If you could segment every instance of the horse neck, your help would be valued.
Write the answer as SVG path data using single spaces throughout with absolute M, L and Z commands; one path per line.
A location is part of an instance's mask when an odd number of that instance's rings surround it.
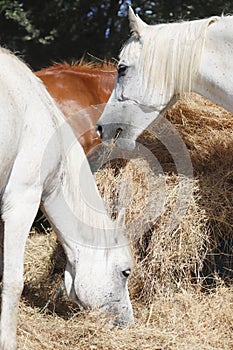
M 110 96 L 114 87 L 116 73 L 114 72 L 101 72 L 103 73 L 98 76 L 98 86 L 100 90 L 101 88 L 102 95 L 103 93 L 105 97 L 103 101 L 100 102 L 107 102 L 107 100 Z
M 52 194 L 45 205 L 45 209 L 56 227 L 62 239 L 70 238 L 72 241 L 86 245 L 95 245 L 108 246 L 113 244 L 115 231 L 114 224 L 108 216 L 102 199 L 100 196 L 84 152 L 68 124 L 64 123 L 60 129 L 63 151 L 63 155 L 60 180 L 58 186 L 59 190 Z
M 98 93 L 99 101 L 101 103 L 106 103 L 111 94 L 114 87 L 115 78 L 116 74 L 116 68 L 111 64 L 105 64 L 102 66 L 85 66 L 79 65 L 75 66 L 74 65 L 76 73 L 85 75 L 86 80 L 88 80 L 90 85 L 94 89 L 94 84 L 95 86 L 95 92 Z
M 71 81 L 74 89 L 75 83 L 79 82 L 79 79 L 82 79 L 82 84 L 85 83 L 90 92 L 91 91 L 94 96 L 98 96 L 96 103 L 106 103 L 112 92 L 114 86 L 116 71 L 114 65 L 109 65 L 107 64 L 102 67 L 97 67 L 90 65 L 72 65 L 64 64 L 60 65 L 55 65 L 41 70 L 35 73 L 37 76 L 42 79 L 48 88 L 50 92 L 54 92 L 54 81 L 58 78 L 60 82 L 61 82 L 65 75 Z M 54 77 L 52 81 L 50 77 Z M 79 99 L 79 96 L 76 97 Z M 59 96 L 55 96 L 56 98 Z
M 84 71 L 80 70 L 80 71 L 77 70 L 77 74 L 85 76 L 86 84 L 90 87 L 90 91 L 92 91 L 94 95 L 98 96 L 98 103 L 106 103 L 111 94 L 114 87 L 115 78 L 115 74 L 114 71 L 111 71 L 103 70 L 100 68 L 95 68 L 91 67 L 87 69 L 89 70 Z

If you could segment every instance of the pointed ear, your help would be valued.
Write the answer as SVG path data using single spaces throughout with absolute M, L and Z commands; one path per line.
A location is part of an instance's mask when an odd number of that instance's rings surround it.
M 125 208 L 122 208 L 120 211 L 116 220 L 116 229 L 117 231 L 122 229 L 125 225 Z
M 136 16 L 132 8 L 129 6 L 128 16 L 129 18 L 129 22 L 130 28 L 133 34 L 137 36 L 139 38 L 141 36 L 142 32 L 145 28 L 147 25 L 146 23 L 142 21 L 140 17 L 136 14 Z

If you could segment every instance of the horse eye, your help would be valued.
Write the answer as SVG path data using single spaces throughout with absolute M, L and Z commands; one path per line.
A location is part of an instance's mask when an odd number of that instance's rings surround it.
M 118 67 L 117 72 L 118 70 L 118 75 L 120 76 L 124 76 L 128 67 L 126 65 L 122 64 L 121 63 Z
M 127 270 L 122 271 L 123 276 L 126 278 L 128 278 L 131 272 L 131 269 L 127 269 Z

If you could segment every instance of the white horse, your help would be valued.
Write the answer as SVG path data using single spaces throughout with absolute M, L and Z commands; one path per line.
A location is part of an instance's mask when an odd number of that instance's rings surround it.
M 129 7 L 129 18 L 132 35 L 121 51 L 116 82 L 113 92 L 97 124 L 97 131 L 104 141 L 109 142 L 115 139 L 116 145 L 123 148 L 131 149 L 135 147 L 135 141 L 140 134 L 145 129 L 170 106 L 175 103 L 179 96 L 194 91 L 221 105 L 229 111 L 233 113 L 233 16 L 213 17 L 195 21 L 154 25 L 148 25 L 144 22 Z
M 65 273 L 65 284 L 68 295 L 82 307 L 98 307 L 117 316 L 114 322 L 127 324 L 133 321 L 133 315 L 127 287 L 127 281 L 133 261 L 128 243 L 123 234 L 123 218 L 122 214 L 116 223 L 112 222 L 108 216 L 96 186 L 83 150 L 73 133 L 40 80 L 36 77 L 25 64 L 7 50 L 0 48 L 0 172 L 1 212 L 4 228 L 3 284 L 2 297 L 0 350 L 13 350 L 17 348 L 16 336 L 18 305 L 23 286 L 23 269 L 25 244 L 30 228 L 41 203 L 50 222 L 55 228 L 67 256 L 67 265 Z

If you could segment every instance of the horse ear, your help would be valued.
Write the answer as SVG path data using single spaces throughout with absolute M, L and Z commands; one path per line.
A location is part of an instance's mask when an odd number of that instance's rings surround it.
M 120 211 L 116 220 L 116 228 L 117 232 L 118 230 L 122 230 L 122 229 L 125 225 L 125 208 L 122 208 Z
M 130 28 L 132 32 L 133 33 L 138 37 L 140 37 L 143 31 L 147 25 L 146 23 L 142 21 L 140 17 L 136 14 L 136 16 L 132 8 L 129 5 L 129 9 L 128 13 Z

